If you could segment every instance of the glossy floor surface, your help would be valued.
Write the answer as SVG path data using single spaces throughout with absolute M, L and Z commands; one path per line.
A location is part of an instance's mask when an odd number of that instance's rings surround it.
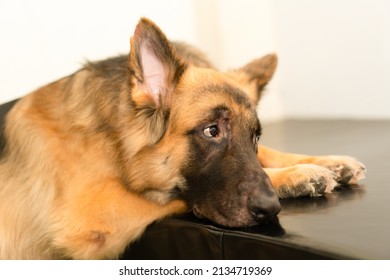
M 283 209 L 279 216 L 280 225 L 285 231 L 285 235 L 280 237 L 294 243 L 326 250 L 357 258 L 390 259 L 390 158 L 390 121 L 333 121 L 287 121 L 264 126 L 263 144 L 285 151 L 312 154 L 343 154 L 355 157 L 364 163 L 367 169 L 366 177 L 359 185 L 341 189 L 321 197 L 313 198 L 295 199 L 283 201 Z

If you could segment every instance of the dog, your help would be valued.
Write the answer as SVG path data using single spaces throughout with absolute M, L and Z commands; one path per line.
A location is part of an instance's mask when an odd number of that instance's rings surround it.
M 279 198 L 319 195 L 331 191 L 338 184 L 354 184 L 364 177 L 365 166 L 353 158 L 345 156 L 313 156 L 284 153 L 260 145 L 261 125 L 255 108 L 263 90 L 272 77 L 277 66 L 277 57 L 273 54 L 254 60 L 241 68 L 225 72 L 218 72 L 200 51 L 183 43 L 170 42 L 158 26 L 148 19 L 141 18 L 131 39 L 130 54 L 87 64 L 75 73 L 43 87 L 22 98 L 13 105 L 4 120 L 4 141 L 0 164 L 0 259 L 96 259 L 117 258 L 129 244 L 138 238 L 149 224 L 169 216 L 193 210 L 195 214 L 227 227 L 249 226 L 264 222 L 276 216 L 281 209 Z

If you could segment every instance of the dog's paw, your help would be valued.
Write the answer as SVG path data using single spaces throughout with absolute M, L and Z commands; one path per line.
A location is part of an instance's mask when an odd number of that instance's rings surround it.
M 359 180 L 364 179 L 365 175 L 366 168 L 363 164 L 352 157 L 346 156 L 319 156 L 321 157 L 316 157 L 313 163 L 328 168 L 336 174 L 336 182 L 343 185 L 348 184 L 357 184 Z
M 273 169 L 266 169 L 276 192 L 280 198 L 298 197 L 307 196 L 317 196 L 327 192 L 331 192 L 338 183 L 334 179 L 338 176 L 329 169 L 315 164 L 299 164 L 290 167 Z

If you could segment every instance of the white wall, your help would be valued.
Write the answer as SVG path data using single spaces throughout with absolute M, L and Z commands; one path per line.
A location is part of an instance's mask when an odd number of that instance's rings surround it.
M 65 0 L 61 1 L 39 0 L 0 0 L 0 103 L 23 95 L 40 86 L 76 71 L 87 60 L 97 60 L 129 51 L 129 40 L 140 17 L 145 16 L 152 18 L 172 39 L 181 39 L 196 44 L 201 44 L 197 39 L 196 22 L 191 0 L 144 0 L 138 1 L 116 0 L 103 1 L 85 0 Z M 175 14 L 174 10 L 181 11 Z
M 293 0 L 148 0 L 132 1 L 126 0 L 92 1 L 65 0 L 61 1 L 37 0 L 1 0 L 0 5 L 0 103 L 19 97 L 40 86 L 77 70 L 86 59 L 93 60 L 128 52 L 130 36 L 139 17 L 146 16 L 154 20 L 170 38 L 187 41 L 204 49 L 214 63 L 222 69 L 241 66 L 252 59 L 270 52 L 277 52 L 280 59 L 279 68 L 260 107 L 261 117 L 266 120 L 301 117 L 350 118 L 390 118 L 390 86 L 387 80 L 390 70 L 390 1 L 382 0 Z
M 303 0 L 285 1 L 279 0 L 274 2 L 274 31 L 275 45 L 280 56 L 279 81 L 279 88 L 285 116 L 290 117 L 323 117 L 368 118 L 390 118 L 390 1 L 382 0 L 331 0 L 323 1 Z

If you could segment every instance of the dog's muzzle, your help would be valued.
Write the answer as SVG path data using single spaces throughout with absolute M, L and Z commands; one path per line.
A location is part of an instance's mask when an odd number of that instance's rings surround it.
M 275 197 L 250 197 L 248 203 L 248 205 L 249 211 L 253 218 L 258 222 L 265 222 L 271 220 L 276 217 L 277 214 L 281 211 L 281 207 L 280 203 L 278 199 L 275 194 Z
M 258 222 L 263 222 L 268 221 L 274 218 L 281 210 L 281 205 L 278 197 L 275 192 L 269 179 L 265 172 L 263 172 L 254 176 L 255 180 L 248 181 L 240 184 L 241 189 L 247 190 L 248 194 L 248 200 L 247 204 L 248 210 L 253 219 Z

